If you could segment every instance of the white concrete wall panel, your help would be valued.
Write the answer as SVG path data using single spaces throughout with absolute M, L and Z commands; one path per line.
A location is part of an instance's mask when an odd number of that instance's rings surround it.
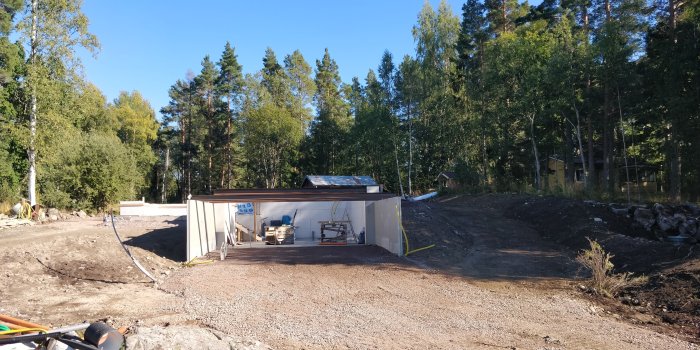
M 380 246 L 397 255 L 403 255 L 403 239 L 400 227 L 400 212 L 401 210 L 399 197 L 394 197 L 375 202 L 375 215 L 374 219 L 375 223 L 375 237 L 376 245 Z
M 178 217 L 187 215 L 187 204 L 157 204 L 143 203 L 139 202 L 135 204 L 128 202 L 122 202 L 120 206 L 120 215 L 129 216 L 176 216 Z

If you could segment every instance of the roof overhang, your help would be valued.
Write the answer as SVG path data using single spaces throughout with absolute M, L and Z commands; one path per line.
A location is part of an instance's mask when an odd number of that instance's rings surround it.
M 243 189 L 241 190 L 216 190 L 214 195 L 203 195 L 191 196 L 193 200 L 215 203 L 236 203 L 259 202 L 324 202 L 347 201 L 377 201 L 389 198 L 397 197 L 397 195 L 390 193 L 367 193 L 365 189 L 256 189 Z

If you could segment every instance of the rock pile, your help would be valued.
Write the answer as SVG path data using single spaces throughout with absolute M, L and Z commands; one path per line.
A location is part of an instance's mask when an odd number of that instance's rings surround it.
M 74 211 L 71 213 L 63 212 L 63 213 L 56 208 L 51 208 L 45 209 L 40 207 L 36 212 L 35 220 L 39 222 L 49 222 L 62 220 L 66 220 L 71 216 L 75 216 L 81 218 L 86 218 L 89 216 L 84 210 Z
M 643 227 L 648 231 L 652 231 L 656 233 L 658 237 L 663 238 L 671 236 L 681 236 L 677 239 L 692 243 L 700 241 L 700 207 L 693 205 L 683 205 L 673 206 L 657 203 L 652 206 L 638 206 L 630 208 L 628 213 L 632 215 L 634 221 Z M 613 209 L 613 212 L 617 213 L 619 212 Z

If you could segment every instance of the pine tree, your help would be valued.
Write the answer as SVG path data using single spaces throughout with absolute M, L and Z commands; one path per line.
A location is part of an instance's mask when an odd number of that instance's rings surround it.
M 310 167 L 308 171 L 321 174 L 340 174 L 344 172 L 343 155 L 348 152 L 349 141 L 347 137 L 352 125 L 349 107 L 343 97 L 341 87 L 342 82 L 338 70 L 338 65 L 330 56 L 327 48 L 322 59 L 316 61 L 316 72 L 315 81 L 317 89 L 314 99 L 317 111 L 317 118 L 311 125 L 309 145 L 308 149 L 310 160 Z
M 289 87 L 286 80 L 286 76 L 283 68 L 279 63 L 273 50 L 269 46 L 266 50 L 263 60 L 262 79 L 262 85 L 267 89 L 273 100 L 279 107 L 285 107 L 289 97 Z
M 200 99 L 201 108 L 203 119 L 206 125 L 206 150 L 207 164 L 205 173 L 207 181 L 205 185 L 205 191 L 208 193 L 213 193 L 213 181 L 215 172 L 214 167 L 214 155 L 217 153 L 215 148 L 219 140 L 217 132 L 219 130 L 218 125 L 220 120 L 219 115 L 219 107 L 216 82 L 220 74 L 216 66 L 207 54 L 202 61 L 202 69 L 199 75 L 195 77 L 194 81 L 197 93 L 197 95 Z
M 226 128 L 225 133 L 224 156 L 225 162 L 221 168 L 220 187 L 225 188 L 231 188 L 234 180 L 234 166 L 233 162 L 234 158 L 233 153 L 235 148 L 233 142 L 235 135 L 234 124 L 237 124 L 241 107 L 241 95 L 243 88 L 242 66 L 238 62 L 234 47 L 233 49 L 228 41 L 218 63 L 220 73 L 216 82 L 217 93 L 225 98 L 226 105 L 225 122 Z
M 287 55 L 284 60 L 284 68 L 289 86 L 290 94 L 289 108 L 292 115 L 300 121 L 302 134 L 305 134 L 312 119 L 312 115 L 308 106 L 313 102 L 313 97 L 316 91 L 316 85 L 311 75 L 313 71 L 310 65 L 308 64 L 299 50 L 295 50 L 291 55 Z

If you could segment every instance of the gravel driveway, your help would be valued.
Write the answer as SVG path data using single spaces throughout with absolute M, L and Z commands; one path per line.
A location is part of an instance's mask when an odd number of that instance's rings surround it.
M 307 247 L 309 248 L 236 249 L 225 262 L 178 271 L 161 286 L 166 290 L 184 296 L 186 311 L 204 324 L 227 333 L 258 340 L 276 348 L 289 349 L 303 348 L 312 349 L 342 348 L 383 349 L 469 348 L 498 349 L 676 349 L 695 348 L 691 344 L 616 320 L 614 315 L 604 314 L 601 309 L 579 299 L 566 290 L 536 288 L 528 281 L 503 280 L 491 282 L 423 269 L 405 259 L 395 257 L 377 247 Z

